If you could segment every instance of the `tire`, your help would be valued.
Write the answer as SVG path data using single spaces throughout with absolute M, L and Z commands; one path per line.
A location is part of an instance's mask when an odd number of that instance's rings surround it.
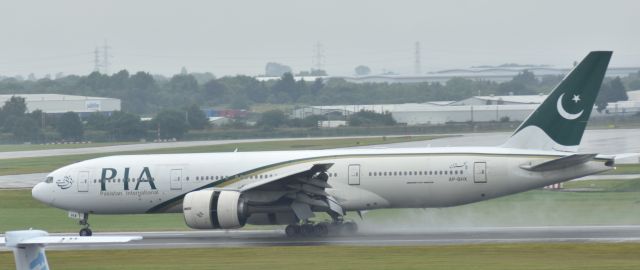
M 286 236 L 291 238 L 296 237 L 300 235 L 300 227 L 297 225 L 287 225 L 285 229 Z
M 311 224 L 304 224 L 300 226 L 301 230 L 301 235 L 306 236 L 315 236 L 315 226 Z
M 87 237 L 92 236 L 92 232 L 91 229 L 87 228 L 84 228 L 80 230 L 79 235 L 81 236 L 85 236 Z
M 325 223 L 321 223 L 314 226 L 315 235 L 321 237 L 327 236 L 329 232 L 329 228 L 328 224 Z

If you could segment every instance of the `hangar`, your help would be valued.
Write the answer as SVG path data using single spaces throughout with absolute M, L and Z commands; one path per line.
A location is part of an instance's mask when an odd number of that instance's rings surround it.
M 71 111 L 77 113 L 82 117 L 92 113 L 99 112 L 110 114 L 111 112 L 121 110 L 121 100 L 113 98 L 97 97 L 54 94 L 12 94 L 10 95 L 0 95 L 0 106 L 3 106 L 5 102 L 9 100 L 14 96 L 24 98 L 27 108 L 27 112 L 31 112 L 36 110 L 40 110 L 47 114 L 60 114 Z
M 484 122 L 509 120 L 510 121 L 522 121 L 545 100 L 546 95 L 509 95 L 505 96 L 476 96 L 458 101 L 450 101 L 419 103 L 391 104 L 345 105 L 317 106 L 308 106 L 296 108 L 292 111 L 291 118 L 303 118 L 313 115 L 327 115 L 329 120 L 345 120 L 348 115 L 364 110 L 380 113 L 389 112 L 396 121 L 408 125 L 425 125 L 444 124 L 450 122 Z M 640 113 L 640 90 L 636 91 L 628 91 L 629 100 L 609 103 L 606 110 L 599 112 L 594 109 L 591 115 L 592 118 L 599 117 L 626 116 Z

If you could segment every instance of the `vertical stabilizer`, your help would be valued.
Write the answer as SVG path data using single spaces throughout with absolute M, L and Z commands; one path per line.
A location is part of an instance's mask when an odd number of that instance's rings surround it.
M 572 152 L 577 151 L 579 145 L 599 91 L 612 54 L 610 51 L 595 51 L 589 53 L 563 80 L 549 95 L 544 101 L 518 128 L 502 147 L 529 149 L 550 150 Z

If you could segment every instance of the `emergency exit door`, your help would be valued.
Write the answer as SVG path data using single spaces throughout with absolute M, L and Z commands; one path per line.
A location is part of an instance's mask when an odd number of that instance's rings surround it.
M 82 171 L 78 173 L 78 180 L 77 182 L 78 192 L 88 192 L 89 178 L 89 172 L 87 171 Z
M 182 169 L 172 169 L 170 173 L 170 188 L 173 190 L 181 190 L 182 188 Z
M 351 164 L 353 165 L 349 165 L 348 170 L 348 184 L 351 185 L 359 185 L 360 183 L 360 165 L 356 164 Z
M 474 165 L 474 182 L 477 183 L 485 183 L 487 182 L 486 163 L 487 162 L 475 162 Z

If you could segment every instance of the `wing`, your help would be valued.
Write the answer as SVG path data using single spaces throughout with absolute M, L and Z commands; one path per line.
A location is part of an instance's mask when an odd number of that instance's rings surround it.
M 280 174 L 276 177 L 266 179 L 241 186 L 239 189 L 253 205 L 285 205 L 290 207 L 293 211 L 298 219 L 305 220 L 315 216 L 312 212 L 328 212 L 331 216 L 336 215 L 340 216 L 344 215 L 343 209 L 334 197 L 329 195 L 325 190 L 332 187 L 327 182 L 329 177 L 326 172 L 334 163 L 320 163 L 294 170 L 284 174 Z

